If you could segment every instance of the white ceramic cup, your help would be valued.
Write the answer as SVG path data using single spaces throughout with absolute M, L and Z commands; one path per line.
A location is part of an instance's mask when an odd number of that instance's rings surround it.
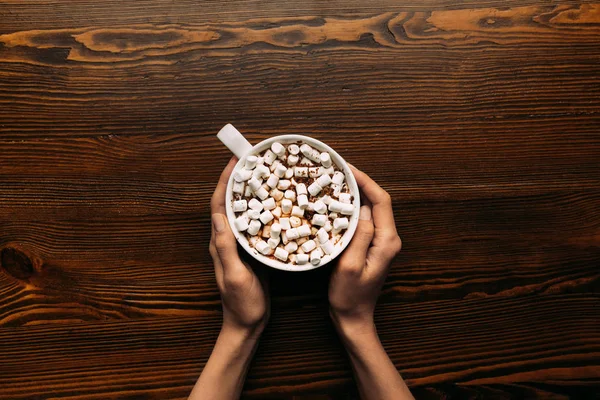
M 333 163 L 337 165 L 345 175 L 346 182 L 354 199 L 353 203 L 355 207 L 353 214 L 349 216 L 349 226 L 340 240 L 336 245 L 334 252 L 317 265 L 309 263 L 302 265 L 297 265 L 290 263 L 285 263 L 273 258 L 263 255 L 249 245 L 246 235 L 242 232 L 237 231 L 234 224 L 235 216 L 232 208 L 233 198 L 233 173 L 229 178 L 226 193 L 226 211 L 229 224 L 237 240 L 244 249 L 256 259 L 262 263 L 277 269 L 289 271 L 307 271 L 323 266 L 337 257 L 349 244 L 357 228 L 360 208 L 360 198 L 358 186 L 349 166 L 340 155 L 327 145 L 315 139 L 301 135 L 283 135 L 272 137 L 261 142 L 254 146 L 248 142 L 238 130 L 232 124 L 228 124 L 220 130 L 217 136 L 234 154 L 239 160 L 233 171 L 243 168 L 247 155 L 257 155 L 270 148 L 275 141 L 284 144 L 300 142 L 305 143 L 322 152 L 327 151 L 330 155 Z

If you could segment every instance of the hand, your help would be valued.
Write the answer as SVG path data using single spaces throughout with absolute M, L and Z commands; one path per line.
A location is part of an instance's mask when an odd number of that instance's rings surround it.
M 268 295 L 266 291 L 266 280 L 261 281 L 251 267 L 240 259 L 238 252 L 236 240 L 227 220 L 225 207 L 226 189 L 228 180 L 237 161 L 234 156 L 223 171 L 211 200 L 212 224 L 212 232 L 209 250 L 214 263 L 216 279 L 222 299 L 223 315 L 223 328 L 252 335 L 260 335 L 267 324 L 270 312 L 270 304 Z
M 354 236 L 348 247 L 341 256 L 331 278 L 329 289 L 330 313 L 338 330 L 349 335 L 364 333 L 369 333 L 374 330 L 373 316 L 376 302 L 383 284 L 386 278 L 391 261 L 399 252 L 402 244 L 396 230 L 390 195 L 364 173 L 352 167 L 353 174 L 363 195 L 365 204 L 361 206 L 358 226 Z

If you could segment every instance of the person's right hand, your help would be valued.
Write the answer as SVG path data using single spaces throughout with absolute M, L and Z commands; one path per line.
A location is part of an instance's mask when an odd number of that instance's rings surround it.
M 366 174 L 352 166 L 353 173 L 363 196 L 363 206 L 361 206 L 358 227 L 351 242 L 345 251 L 340 257 L 338 264 L 332 274 L 329 290 L 330 314 L 338 330 L 349 335 L 374 330 L 373 316 L 377 299 L 388 272 L 389 266 L 393 258 L 397 255 L 401 248 L 402 242 L 396 231 L 390 195 Z

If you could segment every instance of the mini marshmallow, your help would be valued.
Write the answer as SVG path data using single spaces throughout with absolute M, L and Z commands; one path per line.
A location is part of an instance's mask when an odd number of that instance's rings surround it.
M 277 155 L 279 157 L 283 156 L 285 154 L 286 150 L 284 146 L 280 143 L 278 142 L 274 142 L 271 146 L 271 151 Z
M 293 216 L 289 218 L 289 221 L 292 228 L 296 228 L 300 226 L 302 223 L 301 219 L 300 218 L 296 216 Z
M 233 176 L 235 181 L 237 182 L 241 182 L 248 181 L 253 176 L 253 172 L 252 170 L 244 169 L 240 169 L 236 171 L 235 171 Z
M 333 166 L 331 166 L 327 168 L 324 167 L 322 172 L 322 176 L 324 174 L 330 175 L 333 175 L 335 172 L 335 170 Z
M 271 197 L 273 197 L 276 201 L 280 201 L 283 199 L 284 195 L 285 194 L 281 191 L 277 189 L 273 189 L 270 193 Z
M 270 173 L 270 172 L 269 168 L 264 165 L 259 165 L 252 171 L 252 176 L 258 179 L 264 179 L 269 177 Z
M 264 160 L 265 164 L 270 165 L 274 162 L 277 157 L 277 155 L 273 152 L 271 150 L 267 150 L 264 155 Z
M 257 157 L 257 163 L 256 161 L 257 166 L 260 165 L 264 165 L 264 157 L 260 156 Z
M 318 214 L 314 214 L 311 223 L 313 224 L 311 225 L 320 226 L 324 226 L 328 220 L 328 216 L 326 215 Z
M 329 240 L 324 243 L 323 242 L 320 246 L 324 253 L 328 255 L 333 253 L 334 249 L 334 245 L 332 241 L 330 240 Z
M 339 201 L 342 203 L 350 204 L 351 202 L 351 194 L 347 193 L 340 193 L 340 195 L 338 197 Z
M 322 186 L 320 186 L 316 181 L 312 183 L 311 183 L 308 188 L 308 192 L 313 196 L 317 196 L 321 191 L 322 190 Z
M 289 239 L 288 239 L 285 231 L 282 231 L 280 236 L 281 238 L 282 243 L 285 245 L 289 242 Z
M 305 237 L 310 235 L 311 231 L 310 226 L 306 224 L 304 224 L 297 228 L 297 232 L 300 238 L 301 237 Z
M 289 180 L 284 179 L 280 179 L 277 185 L 277 189 L 285 191 L 286 190 L 291 186 L 291 181 Z
M 325 214 L 327 211 L 327 206 L 323 201 L 319 200 L 317 200 L 313 205 L 313 210 L 318 213 L 321 214 Z
M 246 186 L 244 190 L 244 197 L 252 197 L 253 195 L 253 193 L 250 187 L 248 186 Z
M 264 210 L 266 211 L 262 212 L 259 219 L 264 224 L 266 224 L 274 219 L 274 217 L 270 211 L 268 210 Z
M 270 229 L 271 229 L 270 225 L 265 225 L 261 233 L 261 236 L 268 239 L 269 237 L 270 239 Z
M 256 245 L 260 240 L 260 238 L 256 236 L 251 236 L 248 240 L 248 241 L 251 246 L 251 247 L 255 247 Z
M 338 218 L 338 213 L 329 213 L 329 218 L 333 220 L 336 218 Z
M 255 177 L 252 177 L 248 182 L 249 187 L 254 191 L 258 190 L 262 185 L 262 181 Z
M 309 238 L 307 237 L 300 237 L 300 238 L 296 240 L 296 243 L 300 246 L 309 240 Z
M 320 176 L 321 172 L 319 168 L 315 167 L 310 167 L 309 170 L 309 177 L 314 178 L 316 178 Z
M 338 213 L 342 211 L 342 203 L 336 200 L 334 200 L 330 202 L 329 207 L 328 207 L 330 212 Z
M 273 217 L 280 218 L 282 214 L 282 212 L 281 207 L 278 206 L 270 212 L 275 216 Z
M 247 230 L 247 233 L 253 236 L 257 235 L 257 234 L 260 229 L 262 225 L 261 224 L 258 220 L 252 220 L 251 222 L 250 220 L 249 226 Z M 254 211 L 256 210 L 251 210 Z
M 323 256 L 323 253 L 321 249 L 319 248 L 315 248 L 310 254 L 310 261 L 312 265 L 319 265 Z
M 313 167 L 314 165 L 314 164 L 311 160 L 306 157 L 304 157 L 299 161 L 299 165 L 307 167 Z
M 288 214 L 291 212 L 293 205 L 292 201 L 289 199 L 284 199 L 282 200 L 281 201 L 281 208 L 284 214 Z
M 309 201 L 308 203 L 308 198 L 306 194 L 300 194 L 297 199 L 298 207 L 302 209 L 303 210 L 307 208 Z
M 302 195 L 302 194 L 306 195 L 308 193 L 307 190 L 306 185 L 302 183 L 300 183 L 296 185 L 296 192 L 298 195 Z
M 238 182 L 234 180 L 232 189 L 233 193 L 242 194 L 244 193 L 244 189 L 245 185 L 244 182 Z
M 276 207 L 276 203 L 274 199 L 271 197 L 269 197 L 269 198 L 263 201 L 262 203 L 265 210 L 272 210 Z
M 249 220 L 247 216 L 241 216 L 235 219 L 234 224 L 237 230 L 241 232 L 242 232 L 248 229 L 249 225 Z
M 323 229 L 325 229 L 326 232 L 328 232 L 332 231 L 333 227 L 331 223 L 332 222 L 328 220 L 324 226 Z
M 287 179 L 291 179 L 294 175 L 294 169 L 292 168 L 288 168 L 286 171 L 285 176 L 283 176 Z
M 342 218 L 336 218 L 333 223 L 333 228 L 338 231 L 348 228 L 349 224 L 348 218 L 344 218 L 346 217 Z
M 320 200 L 325 204 L 328 205 L 334 200 L 328 195 L 326 195 L 322 197 L 321 198 Z
M 288 253 L 293 253 L 297 251 L 298 247 L 298 245 L 296 242 L 292 241 L 291 241 L 284 247 L 286 251 L 290 252 Z
M 303 144 L 300 146 L 300 150 L 304 156 L 317 163 L 321 163 L 320 156 L 320 152 L 319 152 L 311 147 L 311 146 L 307 144 Z
M 271 174 L 268 179 L 266 183 L 271 188 L 276 188 L 277 185 L 279 181 L 279 177 L 277 175 L 273 174 Z
M 339 197 L 342 193 L 342 189 L 343 187 L 342 185 L 334 184 L 332 182 L 331 187 L 333 190 L 333 194 L 335 197 Z
M 274 172 L 277 166 L 282 164 L 281 163 L 279 160 L 275 160 L 270 166 L 269 168 L 271 172 Z
M 275 254 L 274 252 L 275 257 L 284 262 L 287 261 L 289 254 L 289 252 L 284 249 L 280 247 L 278 247 L 277 249 L 276 247 Z
M 287 159 L 287 161 L 288 165 L 292 167 L 294 166 L 298 163 L 299 159 L 300 158 L 296 155 L 289 155 Z
M 285 232 L 288 239 L 290 240 L 294 240 L 299 238 L 298 230 L 295 228 L 291 228 Z
M 346 215 L 350 215 L 353 213 L 355 208 L 353 204 L 348 204 L 342 203 L 342 207 L 341 214 Z
M 290 154 L 295 155 L 299 154 L 300 150 L 299 146 L 295 144 L 292 144 L 288 146 L 288 150 Z
M 279 245 L 280 241 L 280 237 L 274 238 L 272 237 L 268 239 L 267 244 L 273 249 L 274 249 Z
M 308 240 L 301 246 L 304 252 L 308 253 L 315 249 L 317 246 L 316 242 L 313 240 Z
M 338 171 L 336 171 L 333 176 L 332 178 L 332 182 L 336 184 L 340 185 L 344 182 L 345 176 L 342 172 Z
M 279 218 L 279 223 L 281 227 L 282 230 L 287 230 L 291 228 L 289 218 Z
M 255 246 L 256 250 L 257 250 L 264 255 L 269 255 L 272 251 L 271 247 L 265 241 L 261 240 L 262 241 L 257 242 Z
M 252 209 L 251 209 L 247 211 L 248 217 L 253 220 L 257 220 L 261 217 L 260 216 L 261 211 Z
M 322 175 L 317 179 L 317 183 L 322 187 L 325 187 L 331 184 L 332 183 L 331 178 L 329 175 Z
M 304 209 L 298 206 L 293 206 L 292 208 L 291 215 L 296 217 L 300 217 L 304 216 Z
M 297 177 L 308 177 L 308 168 L 306 167 L 294 167 L 294 176 Z
M 248 203 L 248 207 L 253 210 L 262 211 L 264 207 L 261 201 L 258 200 L 254 198 L 252 198 Z
M 329 235 L 325 228 L 320 228 L 316 234 L 318 242 L 321 244 L 329 240 Z
M 279 164 L 275 169 L 274 174 L 280 178 L 284 177 L 287 170 L 287 167 L 283 166 L 285 165 Z
M 257 164 L 258 158 L 259 157 L 251 155 L 246 158 L 244 168 L 250 170 L 254 169 L 255 168 Z
M 294 190 L 287 190 L 285 191 L 284 196 L 285 198 L 290 200 L 292 201 L 296 200 L 296 192 L 292 191 Z
M 322 152 L 320 155 L 320 160 L 322 165 L 326 168 L 328 168 L 332 166 L 332 163 L 330 155 L 326 152 Z
M 247 210 L 247 201 L 245 200 L 238 200 L 233 202 L 233 206 L 232 207 L 234 212 L 243 212 Z
M 309 261 L 309 256 L 306 254 L 297 254 L 296 257 L 296 262 L 298 265 L 302 265 L 308 263 Z

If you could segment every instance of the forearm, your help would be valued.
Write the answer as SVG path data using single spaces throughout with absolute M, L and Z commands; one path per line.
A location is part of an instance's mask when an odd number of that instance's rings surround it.
M 370 325 L 359 329 L 338 327 L 338 330 L 348 353 L 361 396 L 364 400 L 414 399 L 405 383 L 387 354 L 380 341 L 374 326 Z
M 252 335 L 231 329 L 223 328 L 220 333 L 212 353 L 190 395 L 188 400 L 223 400 L 238 399 L 242 390 L 249 364 L 258 344 L 258 335 Z

